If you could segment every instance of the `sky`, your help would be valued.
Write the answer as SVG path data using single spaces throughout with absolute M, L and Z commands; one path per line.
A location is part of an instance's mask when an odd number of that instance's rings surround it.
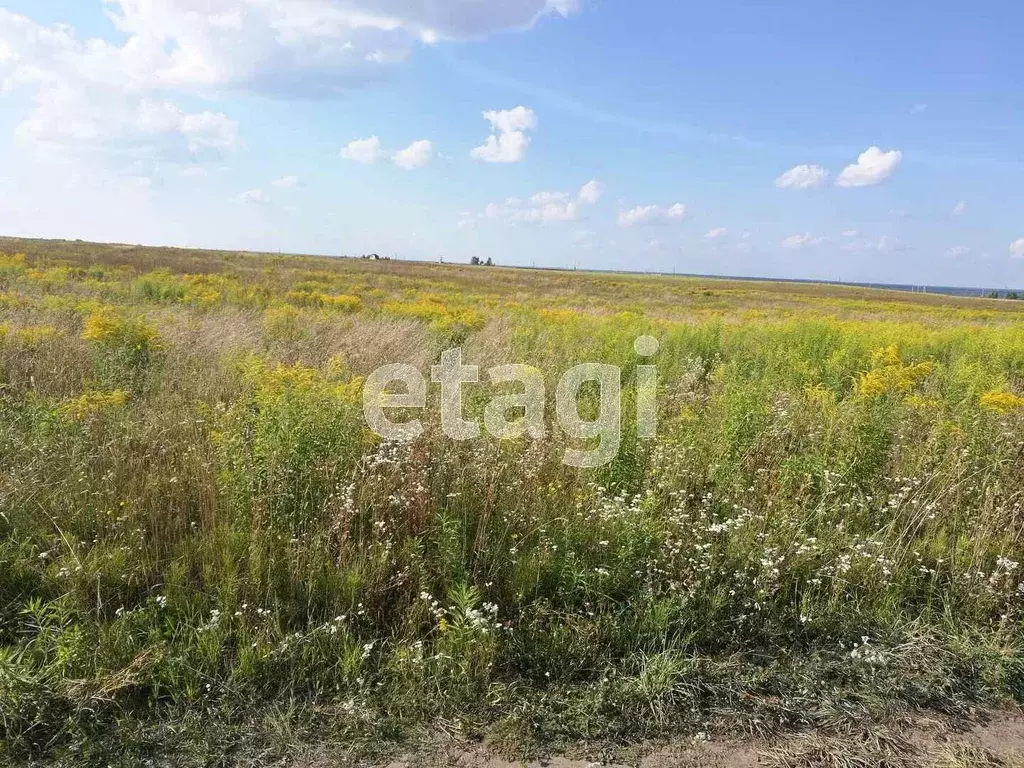
M 1018 44 L 1024 5 L 1010 0 L 988 0 L 967 8 L 950 0 L 831 3 L 810 0 L 689 2 L 685 0 L 0 0 L 0 234 L 185 246 L 347 255 L 374 252 L 401 258 L 466 262 L 474 255 L 501 264 L 1024 289 L 1024 64 Z

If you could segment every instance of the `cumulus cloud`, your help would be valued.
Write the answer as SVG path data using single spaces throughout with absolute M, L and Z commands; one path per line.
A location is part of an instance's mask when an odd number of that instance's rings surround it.
M 686 207 L 679 202 L 668 207 L 657 205 L 638 206 L 623 212 L 619 214 L 618 223 L 620 227 L 632 227 L 640 225 L 646 225 L 665 224 L 680 220 L 686 215 Z
M 25 17 L 0 9 L 0 93 L 26 93 L 31 105 L 26 116 L 16 125 L 15 136 L 23 145 L 48 156 L 88 158 L 104 152 L 116 157 L 125 168 L 142 162 L 188 164 L 234 151 L 240 144 L 238 123 L 222 113 L 210 111 L 186 112 L 161 93 L 137 81 L 131 72 L 138 51 L 117 48 L 101 40 L 80 41 L 69 26 L 42 26 Z
M 163 87 L 208 88 L 234 87 L 277 93 L 291 89 L 329 91 L 360 84 L 388 66 L 406 59 L 416 46 L 482 38 L 500 32 L 528 28 L 547 15 L 569 16 L 579 10 L 577 2 L 542 0 L 348 0 L 106 0 L 107 10 L 119 31 L 127 37 L 125 44 L 113 50 L 131 79 Z
M 597 203 L 601 198 L 603 194 L 603 184 L 593 179 L 581 188 L 579 196 L 581 201 L 592 204 Z
M 1024 237 L 1011 243 L 1009 247 L 1010 254 L 1014 258 L 1020 258 L 1024 259 Z
M 522 161 L 525 157 L 526 150 L 531 139 L 522 132 L 517 131 L 510 133 L 488 136 L 484 144 L 472 149 L 471 155 L 474 159 L 491 163 L 514 163 Z
M 790 236 L 781 241 L 781 246 L 786 249 L 795 250 L 819 245 L 825 241 L 825 237 L 808 233 L 803 233 Z
M 393 158 L 394 163 L 400 167 L 409 170 L 420 168 L 430 164 L 434 158 L 434 149 L 431 141 L 423 139 L 414 142 L 407 147 L 394 153 Z
M 861 187 L 875 185 L 892 176 L 902 160 L 902 152 L 898 150 L 883 151 L 875 145 L 862 152 L 858 158 L 857 162 L 846 167 L 837 179 L 837 186 L 844 187 Z
M 704 235 L 704 239 L 711 241 L 719 240 L 728 236 L 729 230 L 724 227 L 719 227 L 717 228 L 713 228 Z
M 967 210 L 967 201 L 961 200 L 956 204 L 952 210 L 952 215 L 957 216 L 961 216 L 965 214 Z
M 436 155 L 432 142 L 425 139 L 415 141 L 406 148 L 395 151 L 386 150 L 383 146 L 380 138 L 375 135 L 368 138 L 351 141 L 348 145 L 341 150 L 341 158 L 366 165 L 370 165 L 385 161 L 389 161 L 402 168 L 408 170 L 418 169 L 429 165 L 434 159 Z
M 176 94 L 199 95 L 237 90 L 291 97 L 327 95 L 377 79 L 418 46 L 481 39 L 500 32 L 528 29 L 545 16 L 569 16 L 581 10 L 578 0 L 226 0 L 102 0 L 117 35 L 84 40 L 71 26 L 42 24 L 0 8 L 0 95 L 17 90 L 28 94 L 32 108 L 17 127 L 17 138 L 42 152 L 97 156 L 102 153 L 128 166 L 143 157 L 161 163 L 195 164 L 197 157 L 232 151 L 239 145 L 238 123 L 222 113 L 202 111 L 191 113 L 178 108 Z M 516 155 L 516 136 L 510 134 L 496 155 Z
M 518 131 L 532 130 L 536 127 L 537 121 L 536 115 L 532 110 L 520 105 L 510 110 L 490 110 L 483 113 L 484 118 L 490 122 L 495 133 L 512 133 Z
M 577 193 L 554 191 L 537 192 L 526 200 L 510 198 L 501 203 L 491 203 L 483 211 L 482 218 L 505 221 L 507 223 L 529 223 L 544 224 L 579 220 L 583 208 L 598 203 L 604 188 L 597 180 L 586 183 Z M 464 216 L 460 226 L 466 226 L 467 217 Z
M 947 249 L 946 256 L 954 259 L 963 257 L 969 255 L 972 249 L 966 246 L 959 245 L 957 246 L 953 246 Z
M 531 139 L 525 132 L 535 130 L 537 123 L 536 115 L 532 110 L 520 105 L 510 110 L 493 110 L 484 112 L 483 117 L 491 123 L 492 133 L 483 144 L 471 150 L 471 157 L 480 161 L 492 163 L 515 163 L 523 160 Z
M 798 165 L 781 174 L 775 181 L 775 186 L 784 189 L 805 189 L 821 187 L 828 181 L 829 171 L 820 165 Z
M 354 140 L 341 150 L 342 158 L 355 162 L 368 165 L 373 164 L 387 157 L 387 153 L 383 149 L 381 141 L 377 135 L 364 139 Z

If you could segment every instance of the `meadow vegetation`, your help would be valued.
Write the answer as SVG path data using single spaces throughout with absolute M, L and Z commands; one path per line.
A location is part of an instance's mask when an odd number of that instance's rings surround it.
M 669 733 L 732 730 L 760 733 L 810 726 L 841 729 L 933 711 L 955 715 L 1024 698 L 1024 303 L 825 286 L 558 272 L 0 240 L 0 707 L 0 760 L 49 759 L 76 765 L 135 765 L 152 754 L 229 755 L 242 744 L 278 748 L 303 738 L 370 744 L 442 727 L 516 747 L 586 739 L 629 742 Z M 424 371 L 455 344 L 479 366 L 522 362 L 539 368 L 550 386 L 577 362 L 604 362 L 622 366 L 627 422 L 617 459 L 598 470 L 569 469 L 560 462 L 567 442 L 551 418 L 546 439 L 449 441 L 426 411 L 426 433 L 411 443 L 382 442 L 367 430 L 360 407 L 363 379 L 382 363 L 411 363 Z M 640 441 L 628 424 L 638 335 L 659 338 L 659 437 Z M 466 408 L 483 408 L 489 388 L 482 384 Z

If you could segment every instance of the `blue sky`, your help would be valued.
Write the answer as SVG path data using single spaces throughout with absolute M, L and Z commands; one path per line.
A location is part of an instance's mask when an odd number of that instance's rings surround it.
M 640 0 L 0 0 L 0 232 L 7 234 L 335 254 L 372 251 L 419 259 L 493 257 L 498 263 L 988 286 L 1024 286 L 1024 94 L 1018 40 L 1024 7 L 995 1 L 969 9 L 950 2 L 721 2 L 713 4 Z

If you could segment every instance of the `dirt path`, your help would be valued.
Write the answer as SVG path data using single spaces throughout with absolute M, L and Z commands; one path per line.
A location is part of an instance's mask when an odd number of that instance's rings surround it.
M 662 746 L 612 762 L 589 760 L 585 756 L 561 757 L 526 762 L 509 760 L 493 754 L 484 747 L 447 746 L 433 749 L 426 753 L 405 756 L 375 768 L 433 768 L 437 766 L 451 766 L 455 768 L 626 768 L 890 768 L 989 768 L 995 766 L 1024 767 L 1024 716 L 1002 714 L 983 724 L 963 729 L 937 721 L 922 722 L 912 730 L 898 733 L 884 729 L 846 736 L 796 735 L 774 743 L 727 740 L 709 740 Z M 308 768 L 327 768 L 331 763 L 308 763 Z

